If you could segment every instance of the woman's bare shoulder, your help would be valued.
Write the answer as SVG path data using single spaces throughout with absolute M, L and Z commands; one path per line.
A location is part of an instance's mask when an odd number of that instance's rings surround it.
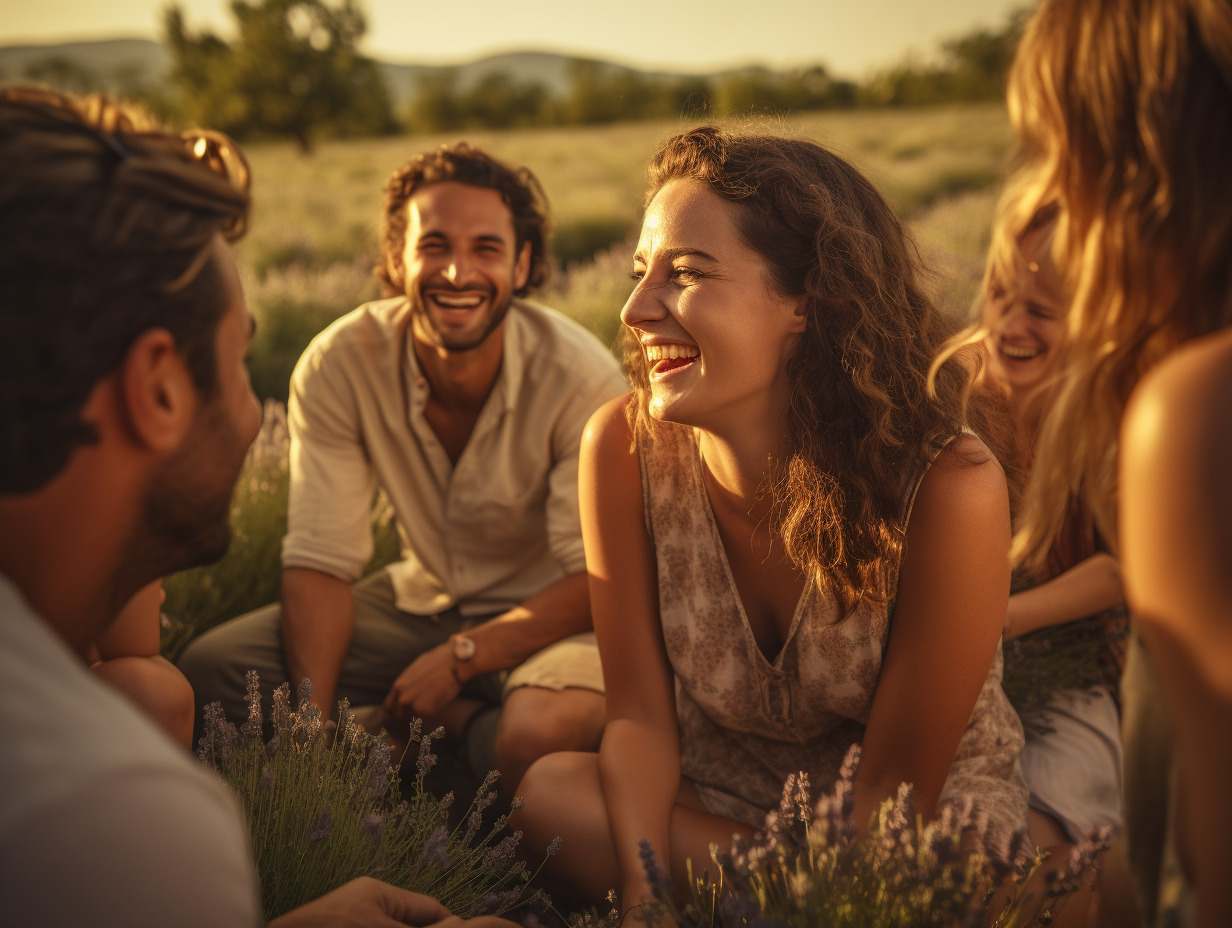
M 1232 464 L 1232 328 L 1190 343 L 1172 354 L 1147 374 L 1134 391 L 1126 410 L 1121 429 L 1121 456 L 1130 460 L 1148 459 L 1175 473 L 1179 479 L 1196 468 L 1205 471 L 1218 460 Z
M 635 401 L 630 393 L 607 401 L 593 413 L 587 424 L 582 437 L 582 462 L 588 462 L 597 474 L 610 478 L 619 474 L 638 475 L 639 470 L 634 449 L 633 434 L 627 412 L 630 403 Z
M 924 476 L 920 489 L 931 488 L 936 492 L 979 500 L 985 500 L 990 496 L 998 497 L 1005 493 L 1006 480 L 1002 466 L 994 454 L 978 436 L 969 432 L 964 432 L 939 451 Z
M 1004 472 L 998 460 L 977 436 L 965 432 L 938 453 L 920 479 L 911 503 L 907 525 L 909 539 L 931 538 L 936 533 L 947 537 L 959 525 L 967 535 L 999 536 L 1008 530 L 1008 491 Z

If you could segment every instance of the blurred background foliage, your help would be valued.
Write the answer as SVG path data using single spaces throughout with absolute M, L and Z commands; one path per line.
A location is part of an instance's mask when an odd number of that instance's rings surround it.
M 307 153 L 318 139 L 366 137 L 404 132 L 427 133 L 608 123 L 635 120 L 789 113 L 830 108 L 915 106 L 998 100 L 1003 96 L 1006 73 L 1029 10 L 1018 10 L 998 29 L 979 29 L 943 43 L 939 55 L 928 61 L 907 60 L 855 81 L 832 75 L 822 62 L 786 71 L 749 67 L 705 75 L 649 73 L 609 62 L 540 53 L 506 55 L 452 68 L 375 62 L 358 51 L 368 25 L 358 0 L 233 0 L 234 38 L 228 41 L 207 30 L 192 30 L 179 6 L 169 6 L 164 15 L 162 43 L 116 42 L 49 47 L 43 55 L 31 48 L 0 49 L 0 80 L 35 80 L 77 93 L 103 90 L 138 100 L 172 124 L 208 125 L 243 140 L 290 137 Z
M 904 217 L 931 272 L 932 293 L 958 324 L 967 318 L 978 288 L 996 198 L 1012 157 L 1012 137 L 1002 98 L 1005 74 L 1024 20 L 1020 13 L 999 30 L 975 32 L 946 44 L 938 61 L 928 65 L 904 64 L 857 84 L 832 78 L 821 65 L 790 73 L 751 69 L 709 76 L 652 75 L 601 62 L 527 54 L 541 79 L 514 76 L 513 71 L 425 68 L 398 71 L 357 53 L 366 23 L 355 0 L 238 0 L 233 5 L 238 27 L 231 41 L 190 29 L 174 6 L 166 13 L 161 78 L 131 62 L 146 42 L 103 43 L 106 65 L 27 50 L 23 60 L 0 48 L 0 79 L 38 80 L 76 93 L 105 89 L 136 99 L 173 124 L 218 126 L 243 139 L 253 172 L 253 224 L 236 252 L 247 300 L 259 326 L 248 357 L 255 390 L 269 401 L 266 430 L 254 447 L 234 501 L 235 544 L 223 562 L 168 579 L 169 652 L 212 624 L 277 598 L 279 550 L 286 512 L 286 436 L 282 408 L 292 367 L 313 336 L 339 316 L 380 294 L 375 278 L 383 182 L 409 156 L 464 136 L 497 156 L 535 171 L 547 192 L 553 216 L 553 277 L 538 299 L 583 323 L 607 346 L 616 341 L 645 191 L 645 163 L 662 139 L 702 119 L 720 118 L 817 140 L 853 161 Z M 398 555 L 396 528 L 379 499 L 372 514 L 379 564 Z

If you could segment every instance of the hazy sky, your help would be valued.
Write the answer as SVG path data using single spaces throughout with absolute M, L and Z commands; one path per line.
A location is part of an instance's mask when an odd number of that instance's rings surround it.
M 908 53 L 924 59 L 936 52 L 937 42 L 980 26 L 1001 27 L 1011 10 L 1030 4 L 1031 0 L 433 0 L 359 0 L 370 21 L 364 51 L 385 60 L 418 63 L 456 63 L 499 51 L 542 50 L 589 54 L 634 65 L 676 71 L 706 71 L 735 64 L 762 63 L 775 67 L 821 61 L 839 74 L 860 78 L 869 70 L 898 62 Z M 157 38 L 167 0 L 0 0 L 0 45 L 120 37 Z M 208 27 L 226 36 L 231 22 L 229 0 L 179 0 L 190 28 Z

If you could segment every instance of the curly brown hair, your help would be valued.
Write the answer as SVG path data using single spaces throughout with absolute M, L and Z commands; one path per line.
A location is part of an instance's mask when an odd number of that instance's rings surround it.
M 921 261 L 904 225 L 873 185 L 845 160 L 812 141 L 702 126 L 669 139 L 650 161 L 648 202 L 669 180 L 699 180 L 734 206 L 735 226 L 744 243 L 766 261 L 771 284 L 784 296 L 803 297 L 806 328 L 786 368 L 791 385 L 789 424 L 791 452 L 787 461 L 776 464 L 772 484 L 776 526 L 791 560 L 847 613 L 861 601 L 885 603 L 890 570 L 901 554 L 905 533 L 903 502 L 909 484 L 937 450 L 962 432 L 975 364 L 969 353 L 959 353 L 938 372 L 932 392 L 925 386 L 931 361 L 952 328 L 920 286 Z M 629 410 L 635 434 L 653 439 L 647 364 L 638 342 L 625 331 L 624 354 L 636 400 Z
M 0 494 L 34 492 L 59 473 L 76 447 L 98 441 L 96 428 L 81 418 L 81 409 L 95 385 L 117 367 L 136 337 L 152 327 L 166 328 L 173 336 L 198 390 L 208 398 L 217 388 L 214 337 L 226 305 L 223 279 L 210 255 L 216 235 L 236 241 L 246 230 L 249 204 L 247 165 L 237 147 L 222 134 L 200 131 L 179 134 L 163 131 L 149 115 L 101 96 L 77 98 L 36 87 L 0 87 L 0 217 L 4 246 L 0 251 Z
M 531 264 L 526 284 L 514 292 L 517 297 L 525 296 L 546 284 L 550 269 L 547 247 L 550 225 L 547 197 L 537 179 L 527 167 L 513 168 L 467 142 L 456 142 L 414 156 L 391 175 L 385 186 L 381 262 L 377 269 L 378 278 L 389 295 L 404 294 L 406 286 L 404 256 L 408 218 L 407 203 L 417 190 L 430 184 L 451 181 L 497 191 L 512 214 L 515 236 L 515 254 L 528 242 L 531 247 Z

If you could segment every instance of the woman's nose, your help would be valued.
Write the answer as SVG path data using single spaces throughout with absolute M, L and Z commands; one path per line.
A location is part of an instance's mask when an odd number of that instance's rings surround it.
M 657 287 L 648 285 L 647 278 L 643 277 L 636 284 L 620 313 L 621 320 L 626 326 L 635 327 L 643 323 L 663 318 L 666 312 L 659 295 Z

